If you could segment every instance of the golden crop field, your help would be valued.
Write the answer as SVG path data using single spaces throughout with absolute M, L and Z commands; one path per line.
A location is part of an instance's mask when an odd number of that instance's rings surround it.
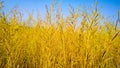
M 106 19 L 101 15 L 100 14 L 98 10 L 94 9 L 92 13 L 87 13 L 83 12 L 79 13 L 79 9 L 75 9 L 71 7 L 70 8 L 70 14 L 67 18 L 63 17 L 62 12 L 59 8 L 55 10 L 53 10 L 58 12 L 56 13 L 51 13 L 54 12 L 50 9 L 52 9 L 55 7 L 48 8 L 50 7 L 46 6 L 46 13 L 44 21 L 40 16 L 37 17 L 37 21 L 30 13 L 28 20 L 21 21 L 22 17 L 18 11 L 14 9 L 11 13 L 11 16 L 8 16 L 1 13 L 0 22 L 0 68 L 120 68 L 120 28 L 118 28 L 118 20 L 114 26 L 114 22 L 111 21 Z M 79 18 L 80 19 L 81 19 L 79 24 L 77 24 Z M 75 26 L 79 25 L 78 26 L 78 27 Z

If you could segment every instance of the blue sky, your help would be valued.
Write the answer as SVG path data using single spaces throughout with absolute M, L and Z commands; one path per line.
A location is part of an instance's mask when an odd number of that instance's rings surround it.
M 40 12 L 40 15 L 41 13 L 44 17 L 45 13 L 45 5 L 51 5 L 49 4 L 53 1 L 51 0 L 4 0 L 4 9 L 5 13 L 8 13 L 12 8 L 16 6 L 20 8 L 18 9 L 21 9 L 27 13 L 28 12 L 36 11 L 36 10 Z M 102 9 L 100 10 L 101 14 L 102 14 L 107 17 L 111 16 L 109 17 L 114 17 L 114 20 L 117 19 L 118 13 L 117 15 L 118 11 L 119 7 L 120 9 L 120 3 L 119 5 L 120 1 L 120 0 L 98 0 L 99 4 L 99 7 Z M 63 13 L 65 16 L 68 15 L 69 8 L 69 4 L 73 6 L 75 8 L 77 8 L 79 6 L 83 9 L 85 6 L 88 7 L 93 5 L 94 4 L 94 0 L 55 0 L 58 2 L 56 3 L 61 3 L 62 5 L 62 9 Z

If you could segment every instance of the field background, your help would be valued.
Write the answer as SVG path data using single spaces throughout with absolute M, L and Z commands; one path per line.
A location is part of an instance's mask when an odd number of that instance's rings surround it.
M 24 12 L 16 7 L 10 10 L 10 12 L 6 11 L 7 9 L 3 6 L 5 5 L 3 1 L 0 1 L 0 68 L 120 68 L 120 30 L 119 26 L 120 18 L 120 10 L 116 9 L 116 13 L 115 17 L 107 17 L 107 13 L 106 16 L 102 14 L 98 4 L 99 2 L 95 1 L 93 4 L 93 8 L 92 6 L 91 9 L 87 8 L 74 8 L 74 6 L 70 5 L 68 7 L 69 14 L 64 16 L 65 10 L 63 13 L 62 8 L 63 7 L 55 7 L 59 5 L 54 1 L 50 3 L 52 4 L 46 5 L 45 6 L 45 11 L 44 17 L 41 13 L 37 12 L 35 16 L 34 13 L 28 12 L 25 9 Z M 22 15 L 23 12 L 26 15 L 27 12 L 27 16 Z M 116 0 L 116 6 L 118 1 Z

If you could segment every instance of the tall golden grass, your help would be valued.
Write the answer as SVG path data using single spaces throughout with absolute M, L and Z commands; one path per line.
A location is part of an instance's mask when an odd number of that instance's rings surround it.
M 120 68 L 120 33 L 119 35 L 120 29 L 116 26 L 118 25 L 114 26 L 113 22 L 107 20 L 102 19 L 102 16 L 97 12 L 99 11 L 95 9 L 92 13 L 84 13 L 86 12 L 79 13 L 77 9 L 72 8 L 74 7 L 70 7 L 70 14 L 68 17 L 64 18 L 60 7 L 56 10 L 51 10 L 54 8 L 53 6 L 49 8 L 50 7 L 46 6 L 46 11 L 47 9 L 45 21 L 40 17 L 39 16 L 37 20 L 34 19 L 33 15 L 29 15 L 29 19 L 22 21 L 21 20 L 20 14 L 15 11 L 14 9 L 14 11 L 10 17 L 6 17 L 8 16 L 3 14 L 0 18 L 0 68 Z M 79 18 L 80 20 L 81 18 L 80 24 L 77 24 Z M 53 14 L 54 11 L 57 11 L 57 14 Z M 80 25 L 77 28 L 76 25 Z M 30 21 L 31 22 L 33 23 L 31 25 Z

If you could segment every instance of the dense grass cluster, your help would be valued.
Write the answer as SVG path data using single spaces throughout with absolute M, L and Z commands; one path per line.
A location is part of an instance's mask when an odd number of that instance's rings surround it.
M 31 14 L 28 19 L 24 21 L 21 21 L 21 17 L 20 17 L 18 12 L 17 14 L 15 10 L 10 17 L 7 17 L 7 15 L 4 15 L 0 17 L 0 68 L 120 68 L 120 33 L 119 35 L 120 29 L 115 26 L 114 26 L 113 22 L 105 20 L 103 20 L 101 16 L 96 9 L 91 13 L 84 13 L 86 12 L 80 13 L 71 7 L 70 10 L 70 14 L 68 17 L 64 18 L 60 9 L 59 7 L 56 14 L 52 14 L 52 10 L 46 6 L 47 11 L 46 13 L 46 17 L 44 20 L 39 17 L 36 21 Z M 75 25 L 80 25 L 77 27 Z M 80 22 L 79 24 L 75 23 Z M 77 20 L 82 19 L 79 21 Z

